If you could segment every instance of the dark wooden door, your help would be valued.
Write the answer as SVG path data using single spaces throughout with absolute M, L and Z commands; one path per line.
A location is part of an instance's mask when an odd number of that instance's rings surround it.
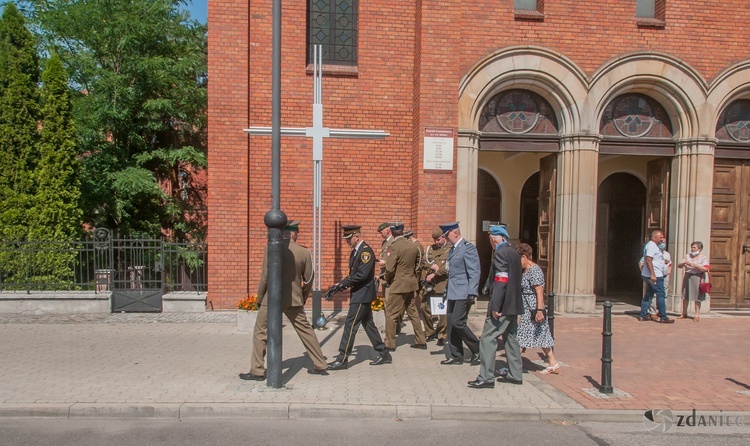
M 652 230 L 661 229 L 668 238 L 667 228 L 668 229 L 670 169 L 671 159 L 667 158 L 653 160 L 647 164 L 647 177 L 646 230 L 645 239 L 650 239 Z
M 552 287 L 554 282 L 554 246 L 555 224 L 556 190 L 557 155 L 553 154 L 545 157 L 540 160 L 539 217 L 538 234 L 537 259 L 537 263 L 543 271 L 545 276 L 545 288 L 546 292 L 554 291 Z
M 595 249 L 596 254 L 595 267 L 595 294 L 602 296 L 607 295 L 608 291 L 607 282 L 609 243 L 609 203 L 605 202 L 600 202 L 597 206 L 596 236 Z
M 714 170 L 711 221 L 711 241 L 710 274 L 712 286 L 711 295 L 711 308 L 750 308 L 750 251 L 750 220 L 747 215 L 750 210 L 750 161 L 715 159 Z
M 499 185 L 493 176 L 480 168 L 478 177 L 477 198 L 477 222 L 476 245 L 480 259 L 481 272 L 480 275 L 480 290 L 481 290 L 488 276 L 493 254 L 486 227 L 485 222 L 490 222 L 493 224 L 500 222 L 501 216 L 502 198 Z

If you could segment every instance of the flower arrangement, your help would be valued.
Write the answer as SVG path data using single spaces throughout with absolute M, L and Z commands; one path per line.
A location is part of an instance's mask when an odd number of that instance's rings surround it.
M 257 311 L 259 308 L 258 297 L 256 293 L 252 295 L 247 297 L 240 300 L 237 305 L 238 309 L 249 311 Z
M 382 311 L 384 308 L 384 302 L 382 297 L 381 296 L 377 296 L 375 300 L 371 302 L 371 307 L 372 311 Z

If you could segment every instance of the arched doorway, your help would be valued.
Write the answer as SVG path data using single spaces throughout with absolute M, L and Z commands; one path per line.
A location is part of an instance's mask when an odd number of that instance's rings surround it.
M 750 259 L 747 254 L 750 244 L 750 224 L 747 217 L 750 213 L 750 142 L 750 99 L 741 99 L 730 103 L 720 115 L 716 127 L 717 144 L 713 169 L 713 184 L 711 222 L 710 257 L 712 289 L 710 296 L 710 304 L 712 308 L 750 308 Z
M 484 170 L 479 169 L 477 192 L 477 241 L 476 245 L 480 259 L 481 270 L 480 283 L 480 291 L 483 286 L 489 273 L 492 251 L 490 243 L 484 226 L 489 222 L 499 222 L 501 219 L 502 197 L 499 185 L 493 176 Z
M 637 267 L 643 244 L 645 215 L 647 191 L 645 185 L 636 177 L 627 173 L 618 172 L 607 177 L 598 187 L 596 242 L 595 293 L 599 296 L 615 297 L 636 304 L 640 299 L 642 288 L 642 281 Z

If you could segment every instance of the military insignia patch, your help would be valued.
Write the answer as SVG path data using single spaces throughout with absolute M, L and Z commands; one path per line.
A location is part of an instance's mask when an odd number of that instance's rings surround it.
M 368 263 L 371 259 L 372 257 L 370 253 L 368 252 L 362 252 L 361 255 L 361 262 L 364 263 Z

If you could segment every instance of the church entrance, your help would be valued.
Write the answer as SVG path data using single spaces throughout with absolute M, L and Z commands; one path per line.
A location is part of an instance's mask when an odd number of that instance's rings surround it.
M 645 185 L 635 175 L 619 172 L 608 176 L 598 187 L 597 210 L 595 281 L 595 293 L 599 296 L 613 297 L 631 303 L 636 303 L 641 300 L 642 282 L 638 268 L 638 262 L 641 255 L 641 248 L 645 241 L 646 201 L 647 193 Z
M 712 287 L 711 295 L 711 308 L 750 308 L 750 218 L 750 160 L 730 159 L 716 159 L 714 165 L 713 195 L 712 199 L 713 209 L 711 216 L 711 246 L 710 271 Z

